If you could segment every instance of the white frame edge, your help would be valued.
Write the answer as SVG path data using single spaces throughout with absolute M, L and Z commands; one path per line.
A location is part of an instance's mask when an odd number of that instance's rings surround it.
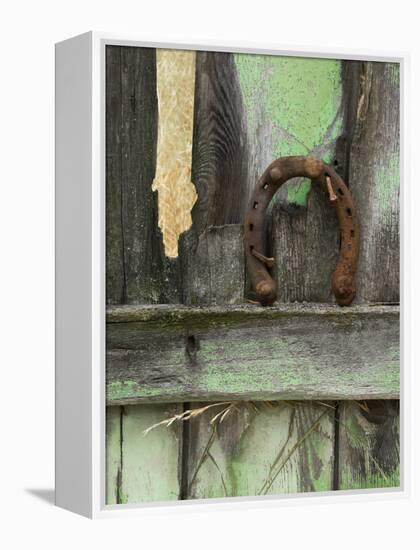
M 92 202 L 92 167 L 93 163 L 92 148 L 92 65 L 93 61 L 92 35 L 89 33 L 56 45 L 56 126 L 55 169 L 56 187 L 55 191 L 56 225 L 56 379 L 55 383 L 56 399 L 56 461 L 56 505 L 89 517 L 92 517 L 92 499 L 94 491 L 92 480 L 92 436 L 95 428 L 92 422 L 92 398 L 94 394 L 91 376 L 92 368 L 92 252 Z
M 330 503 L 350 501 L 394 499 L 408 496 L 409 465 L 407 447 L 407 433 L 409 429 L 409 410 L 408 318 L 407 248 L 409 203 L 408 176 L 408 53 L 399 53 L 355 51 L 319 48 L 309 51 L 307 47 L 244 43 L 225 43 L 186 44 L 179 40 L 169 42 L 117 36 L 109 33 L 90 32 L 56 44 L 56 505 L 91 518 L 100 518 L 152 513 L 169 508 L 174 511 L 214 509 L 214 503 L 222 509 L 237 509 L 262 506 L 301 505 L 304 498 L 306 503 Z M 106 471 L 105 440 L 105 45 L 122 45 L 216 51 L 224 51 L 308 57 L 399 62 L 401 69 L 401 214 L 402 290 L 401 356 L 404 361 L 404 369 L 401 373 L 402 422 L 401 439 L 401 488 L 255 497 L 116 505 L 105 505 L 105 477 Z

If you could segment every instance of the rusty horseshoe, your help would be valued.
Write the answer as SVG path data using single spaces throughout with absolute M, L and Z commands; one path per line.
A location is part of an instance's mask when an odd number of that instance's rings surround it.
M 263 231 L 264 219 L 267 208 L 271 200 L 280 186 L 290 179 L 296 177 L 305 177 L 320 185 L 328 193 L 330 201 L 336 208 L 340 231 L 341 243 L 339 259 L 332 277 L 332 287 L 337 303 L 341 306 L 349 306 L 356 295 L 355 280 L 358 259 L 360 231 L 356 213 L 351 194 L 344 182 L 331 166 L 327 165 L 321 160 L 314 157 L 296 156 L 279 158 L 269 165 L 257 183 L 253 193 L 245 219 L 244 232 L 244 242 L 246 263 L 252 286 L 258 301 L 264 306 L 272 305 L 276 299 L 277 295 L 276 283 L 268 271 L 274 265 L 274 258 L 269 258 L 264 255 Z

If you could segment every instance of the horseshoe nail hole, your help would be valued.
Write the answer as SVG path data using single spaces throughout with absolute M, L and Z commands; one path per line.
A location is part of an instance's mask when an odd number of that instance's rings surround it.
M 343 196 L 344 194 L 343 190 L 340 188 L 338 188 L 338 193 Z
M 337 167 L 339 163 L 338 162 L 336 159 L 333 161 L 333 165 L 336 167 Z
M 350 236 L 353 238 L 355 234 L 354 230 L 350 230 Z
M 255 203 L 254 201 L 253 208 L 253 209 L 257 209 L 258 205 L 258 204 L 257 200 Z
M 350 208 L 348 208 L 347 207 L 346 212 L 348 215 L 348 216 L 352 216 L 352 212 Z
M 253 244 L 252 246 L 251 244 L 250 247 L 249 246 L 251 253 L 254 248 Z
M 268 188 L 268 183 L 267 182 L 265 183 L 264 184 L 262 188 L 265 190 Z
M 249 226 L 249 230 L 252 231 L 254 227 L 254 224 L 250 223 Z

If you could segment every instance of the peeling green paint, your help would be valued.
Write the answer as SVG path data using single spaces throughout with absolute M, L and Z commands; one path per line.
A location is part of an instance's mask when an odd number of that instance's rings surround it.
M 250 139 L 255 136 L 261 119 L 267 121 L 271 131 L 271 160 L 281 156 L 313 154 L 322 158 L 327 162 L 331 162 L 335 147 L 335 141 L 342 131 L 343 117 L 341 106 L 342 91 L 341 76 L 341 64 L 338 60 L 235 54 L 235 58 L 247 117 Z M 288 184 L 288 202 L 304 206 L 307 204 L 307 196 L 311 185 L 306 181 Z
M 153 397 L 161 397 L 162 391 L 160 386 L 154 387 L 150 385 L 140 385 L 135 381 L 128 379 L 125 380 L 115 381 L 107 383 L 106 397 L 109 404 L 115 401 L 133 400 L 137 399 L 141 394 L 146 401 L 148 400 L 153 401 Z M 167 389 L 167 397 L 169 400 L 172 394 L 175 396 L 180 392 L 180 387 L 175 384 Z
M 300 206 L 306 206 L 307 204 L 308 196 L 311 186 L 310 180 L 305 179 L 300 182 L 301 183 L 291 184 L 288 185 L 288 194 L 287 192 L 288 202 L 291 203 L 296 204 Z
M 107 383 L 106 394 L 107 400 L 108 402 L 112 401 L 116 399 L 122 399 L 133 396 L 140 391 L 139 385 L 134 381 L 127 379 L 126 380 L 109 382 Z
M 174 334 L 173 327 L 167 330 L 162 326 L 155 326 L 153 330 L 132 332 L 130 347 L 125 353 L 131 356 L 132 370 L 126 372 L 126 380 L 118 363 L 108 362 L 107 403 L 122 404 L 129 402 L 178 401 L 188 397 L 195 400 L 210 396 L 228 396 L 232 399 L 250 398 L 254 395 L 265 395 L 265 399 L 295 399 L 301 396 L 316 398 L 358 398 L 362 395 L 373 397 L 398 395 L 399 381 L 398 317 L 391 312 L 388 326 L 376 331 L 376 351 L 372 350 L 371 335 L 378 320 L 372 312 L 361 325 L 362 317 L 355 318 L 344 316 L 347 322 L 339 324 L 335 315 L 333 338 L 330 323 L 320 318 L 315 327 L 309 317 L 307 326 L 308 334 L 290 331 L 284 321 L 264 321 L 265 330 L 261 333 L 261 320 L 258 325 L 260 331 L 250 330 L 248 322 L 239 322 L 226 332 L 223 325 L 195 333 L 200 344 L 193 365 L 185 351 L 185 329 L 178 327 L 178 335 Z M 341 365 L 341 361 L 314 351 L 314 346 L 326 349 L 339 345 L 344 354 L 352 338 L 357 338 L 358 352 L 353 359 L 355 368 Z M 109 334 L 119 349 L 126 340 L 126 328 L 119 324 L 109 326 Z M 154 371 L 156 378 L 149 380 L 140 376 L 137 381 L 133 378 L 134 366 L 146 365 Z M 320 323 L 324 323 L 325 328 L 318 338 L 310 337 L 311 331 L 320 329 Z M 118 334 L 123 334 L 123 341 L 119 340 Z M 296 323 L 296 319 L 291 318 L 290 323 Z M 138 323 L 126 323 L 131 327 Z
M 324 141 L 326 134 L 333 122 L 339 106 L 340 74 L 340 63 L 336 61 L 313 59 L 273 57 L 271 73 L 267 81 L 268 91 L 266 100 L 267 110 L 274 124 L 279 128 L 283 128 L 294 141 L 292 149 L 284 149 L 282 141 L 278 141 L 275 145 L 275 151 L 278 156 L 289 154 L 306 154 L 318 147 Z
M 157 404 L 144 406 L 128 406 L 124 407 L 121 438 L 122 470 L 119 491 L 119 500 L 120 504 L 127 503 L 177 500 L 179 496 L 178 463 L 178 454 L 181 426 L 177 425 L 172 427 L 153 430 L 145 436 L 142 432 L 149 427 L 182 411 L 182 405 L 167 405 Z

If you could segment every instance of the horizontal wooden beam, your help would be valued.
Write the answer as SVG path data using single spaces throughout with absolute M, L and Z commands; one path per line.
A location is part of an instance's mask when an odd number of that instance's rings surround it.
M 379 305 L 342 308 L 326 304 L 294 304 L 268 308 L 251 305 L 222 307 L 194 307 L 162 305 L 154 306 L 110 306 L 107 311 L 107 401 L 108 405 L 156 402 L 247 400 L 321 400 L 394 399 L 399 397 L 399 307 Z

